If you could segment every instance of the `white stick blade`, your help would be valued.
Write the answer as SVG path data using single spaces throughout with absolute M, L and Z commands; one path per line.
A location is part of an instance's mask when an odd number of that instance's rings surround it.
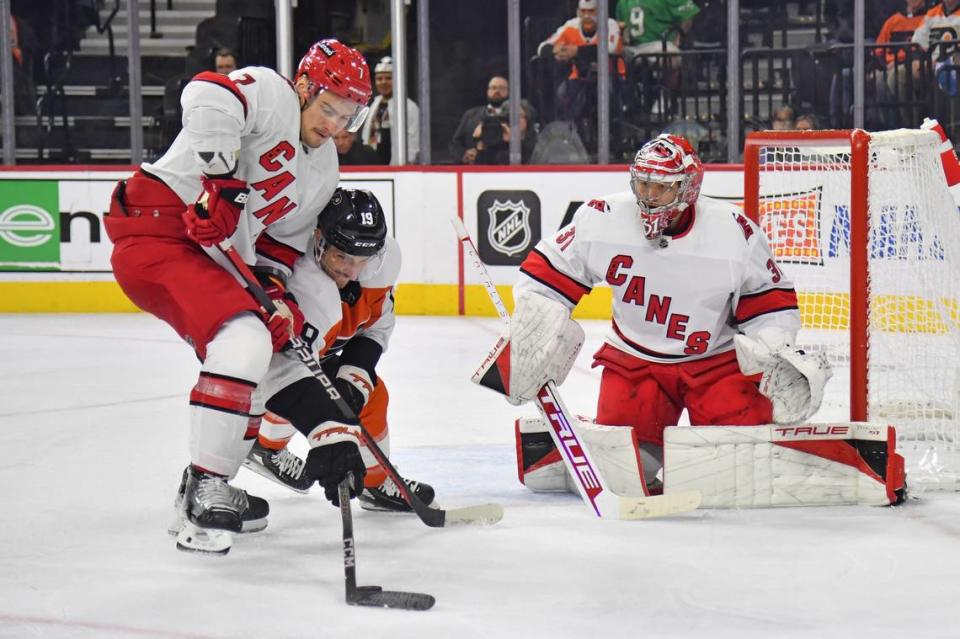
M 618 509 L 619 519 L 626 520 L 648 519 L 668 516 L 695 510 L 701 504 L 702 496 L 699 491 L 683 491 L 663 495 L 644 497 L 618 497 Z
M 459 508 L 455 508 L 446 510 L 445 525 L 472 524 L 478 524 L 491 525 L 497 523 L 502 519 L 504 512 L 503 508 L 500 504 L 491 503 Z

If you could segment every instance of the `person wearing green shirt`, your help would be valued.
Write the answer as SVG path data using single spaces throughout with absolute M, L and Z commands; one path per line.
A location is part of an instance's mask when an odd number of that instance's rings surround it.
M 678 27 L 685 33 L 691 28 L 693 18 L 699 13 L 700 9 L 693 0 L 618 0 L 615 10 L 615 18 L 620 23 L 625 45 L 631 48 L 624 51 L 630 57 L 638 53 L 661 52 L 661 41 L 664 34 L 674 27 Z M 675 37 L 666 43 L 668 51 L 677 51 Z

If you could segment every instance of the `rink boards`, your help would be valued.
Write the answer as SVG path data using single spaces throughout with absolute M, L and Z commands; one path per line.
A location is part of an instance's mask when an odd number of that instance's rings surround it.
M 583 202 L 628 188 L 625 166 L 567 167 L 416 167 L 376 170 L 343 168 L 341 185 L 372 190 L 384 207 L 391 231 L 402 247 L 403 261 L 397 293 L 397 309 L 400 314 L 449 315 L 492 315 L 496 314 L 472 269 L 466 269 L 449 218 L 454 215 L 462 217 L 504 299 L 511 304 L 510 288 L 516 279 L 518 265 L 537 241 L 561 228 Z M 136 310 L 113 280 L 110 264 L 111 245 L 101 221 L 116 181 L 131 174 L 129 167 L 20 167 L 0 172 L 0 312 L 119 312 Z M 740 203 L 744 176 L 741 165 L 708 165 L 702 193 Z M 801 299 L 805 327 L 842 329 L 835 318 L 819 318 L 815 309 L 845 307 L 848 288 L 839 284 L 830 292 L 812 293 Z M 578 318 L 609 318 L 610 290 L 602 284 L 577 307 Z M 802 280 L 803 260 L 796 258 L 797 245 L 780 245 L 775 237 L 771 243 L 779 260 L 792 266 L 793 276 Z M 822 226 L 821 233 L 837 236 L 836 221 Z M 815 279 L 821 280 L 830 269 L 815 268 Z M 908 304 L 922 312 L 923 301 Z M 818 254 L 829 260 L 826 249 Z M 930 268 L 943 268 L 932 261 Z

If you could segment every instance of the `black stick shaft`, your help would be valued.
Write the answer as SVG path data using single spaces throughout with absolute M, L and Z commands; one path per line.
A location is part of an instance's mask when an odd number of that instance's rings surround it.
M 356 594 L 357 589 L 356 572 L 356 556 L 352 516 L 350 502 L 350 486 L 351 478 L 347 477 L 338 487 L 342 524 L 345 582 L 345 594 L 347 602 L 352 601 Z

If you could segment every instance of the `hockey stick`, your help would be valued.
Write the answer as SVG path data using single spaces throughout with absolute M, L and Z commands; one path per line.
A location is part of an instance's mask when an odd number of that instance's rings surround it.
M 317 379 L 343 416 L 349 419 L 357 419 L 366 446 L 394 483 L 406 502 L 426 525 L 432 527 L 442 527 L 455 524 L 493 524 L 503 518 L 503 507 L 494 503 L 445 510 L 428 506 L 408 487 L 395 468 L 340 394 L 300 336 L 294 336 L 290 341 L 291 349 Z M 233 266 L 244 282 L 248 291 L 260 305 L 268 318 L 277 311 L 277 307 L 265 292 L 229 240 L 225 239 L 217 245 Z
M 357 586 L 356 575 L 356 547 L 353 534 L 353 524 L 350 501 L 350 485 L 352 480 L 349 476 L 338 487 L 341 516 L 342 520 L 346 604 L 353 605 L 393 608 L 411 610 L 429 610 L 435 603 L 435 598 L 429 594 L 399 591 L 385 591 L 379 586 Z
M 581 496 L 587 506 L 600 518 L 639 519 L 658 517 L 695 510 L 699 505 L 703 495 L 698 491 L 687 491 L 655 496 L 635 497 L 618 496 L 610 490 L 596 466 L 588 449 L 580 440 L 572 425 L 571 413 L 564 404 L 553 381 L 549 381 L 538 390 L 535 402 L 541 414 L 550 427 L 549 432 L 557 449 L 563 452 L 562 457 L 568 473 L 576 481 Z M 510 318 L 505 306 L 460 217 L 453 217 L 452 221 L 462 246 L 470 256 L 487 292 L 501 319 L 509 326 Z M 481 371 L 499 354 L 506 341 L 502 338 L 481 367 Z

